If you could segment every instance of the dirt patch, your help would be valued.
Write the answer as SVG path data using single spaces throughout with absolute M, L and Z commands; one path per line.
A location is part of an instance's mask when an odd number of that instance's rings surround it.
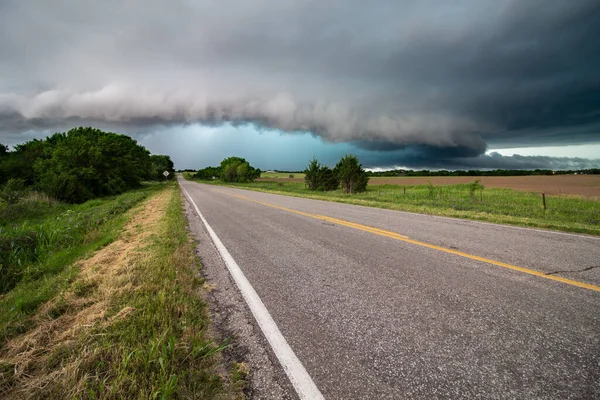
M 78 367 L 86 358 L 89 349 L 80 348 L 79 339 L 94 327 L 108 325 L 125 318 L 136 311 L 131 307 L 126 307 L 111 318 L 106 317 L 111 298 L 120 293 L 134 289 L 137 284 L 132 269 L 134 264 L 138 264 L 144 256 L 140 250 L 146 246 L 148 239 L 157 234 L 155 227 L 160 221 L 169 202 L 169 192 L 164 191 L 144 202 L 140 207 L 133 210 L 134 214 L 119 238 L 97 252 L 91 257 L 78 263 L 80 271 L 77 277 L 67 290 L 42 306 L 34 317 L 35 328 L 25 334 L 8 341 L 0 351 L 0 393 L 5 398 L 26 398 L 30 394 L 44 389 L 48 384 L 77 374 Z

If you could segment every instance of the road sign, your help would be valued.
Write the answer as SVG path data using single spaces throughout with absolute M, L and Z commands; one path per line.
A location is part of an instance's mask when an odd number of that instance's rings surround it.
M 171 174 L 167 171 L 164 171 L 163 174 L 166 178 L 167 177 Z

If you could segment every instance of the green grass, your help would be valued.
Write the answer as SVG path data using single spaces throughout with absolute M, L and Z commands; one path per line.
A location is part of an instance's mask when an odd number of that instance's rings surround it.
M 0 313 L 0 342 L 11 336 L 28 330 L 31 324 L 30 316 L 36 311 L 39 305 L 47 301 L 69 284 L 77 272 L 72 265 L 75 260 L 106 245 L 116 238 L 126 220 L 125 212 L 160 188 L 156 185 L 149 185 L 141 189 L 131 191 L 115 197 L 91 200 L 79 205 L 73 205 L 51 201 L 37 196 L 30 197 L 15 205 L 4 206 L 2 211 L 4 218 L 0 227 Z
M 290 178 L 290 175 L 293 175 L 293 178 L 300 179 L 304 179 L 305 174 L 303 173 L 295 173 L 273 172 L 262 172 L 261 174 L 261 178 L 269 178 L 273 179 L 277 178 L 282 179 L 286 179 Z
M 255 182 L 243 184 L 230 184 L 229 186 L 259 191 L 373 207 L 427 214 L 477 220 L 512 225 L 600 235 L 600 201 L 570 196 L 546 196 L 547 210 L 543 208 L 542 199 L 539 194 L 523 192 L 510 189 L 486 188 L 482 191 L 475 191 L 472 196 L 468 184 L 439 186 L 421 185 L 408 186 L 392 185 L 383 185 L 369 186 L 365 193 L 351 195 L 345 194 L 340 190 L 328 192 L 319 192 L 306 190 L 304 183 L 294 182 Z M 219 181 L 202 183 L 223 184 Z
M 17 356 L 12 358 L 0 352 L 0 394 L 40 398 L 139 399 L 168 399 L 185 398 L 208 399 L 230 399 L 243 398 L 247 368 L 235 362 L 229 367 L 224 366 L 220 352 L 230 346 L 230 342 L 215 343 L 207 331 L 210 323 L 207 307 L 201 293 L 203 281 L 198 274 L 199 266 L 183 210 L 183 201 L 177 184 L 163 185 L 163 190 L 150 200 L 154 201 L 152 210 L 145 208 L 147 203 L 113 220 L 115 229 L 110 230 L 119 240 L 95 254 L 120 254 L 121 265 L 110 257 L 96 259 L 87 269 L 88 273 L 99 270 L 95 275 L 81 275 L 72 264 L 51 278 L 59 281 L 58 287 L 53 290 L 51 302 L 44 306 L 45 315 L 31 320 L 29 329 L 38 324 L 53 324 L 53 320 L 65 318 L 64 326 L 57 322 L 51 331 L 63 329 L 70 333 L 67 340 L 51 340 L 38 342 L 31 346 L 42 346 L 30 355 L 35 359 L 28 364 Z M 106 312 L 92 323 L 71 322 L 95 304 L 104 305 Z M 44 279 L 28 282 L 30 291 L 38 290 Z M 7 302 L 12 293 L 28 285 L 21 283 L 2 300 Z M 16 371 L 25 372 L 16 377 Z
M 90 332 L 89 345 L 94 348 L 94 358 L 86 360 L 84 367 L 99 377 L 90 377 L 86 384 L 85 393 L 91 398 L 189 398 L 242 397 L 236 390 L 230 391 L 224 380 L 215 372 L 219 359 L 216 354 L 229 346 L 229 342 L 215 344 L 206 333 L 209 322 L 207 309 L 198 292 L 203 280 L 196 273 L 198 266 L 193 244 L 188 237 L 186 220 L 183 214 L 182 199 L 175 185 L 169 191 L 169 204 L 165 215 L 152 239 L 140 250 L 144 260 L 133 266 L 136 290 L 128 291 L 112 299 L 109 319 L 128 306 L 134 310 L 131 315 L 106 328 Z M 84 339 L 82 346 L 87 346 Z

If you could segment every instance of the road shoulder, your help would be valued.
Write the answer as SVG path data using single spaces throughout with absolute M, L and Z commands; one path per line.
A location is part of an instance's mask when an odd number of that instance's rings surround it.
M 297 399 L 294 390 L 250 312 L 247 308 L 243 298 L 198 216 L 187 200 L 184 205 L 191 233 L 196 241 L 196 252 L 203 267 L 201 272 L 204 279 L 207 291 L 206 300 L 209 306 L 210 316 L 215 331 L 211 333 L 220 340 L 232 337 L 232 346 L 224 351 L 223 355 L 228 362 L 241 362 L 248 366 L 248 371 L 246 393 L 250 398 L 271 399 Z

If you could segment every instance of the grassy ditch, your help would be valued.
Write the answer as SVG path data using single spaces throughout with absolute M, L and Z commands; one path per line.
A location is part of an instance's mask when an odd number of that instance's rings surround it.
M 472 184 L 446 185 L 412 185 L 408 186 L 392 185 L 369 186 L 366 192 L 352 195 L 345 194 L 340 190 L 325 192 L 311 191 L 305 188 L 304 183 L 292 182 L 255 182 L 240 184 L 228 184 L 228 186 L 279 194 L 403 211 L 484 221 L 497 223 L 600 235 L 600 201 L 573 196 L 546 195 L 546 210 L 540 194 L 517 191 L 512 189 L 486 188 L 481 189 Z M 222 184 L 219 180 L 199 183 Z M 186 179 L 190 179 L 190 174 L 186 174 Z
M 105 225 L 112 224 L 112 228 L 98 235 L 105 245 L 90 256 L 81 258 L 56 275 L 60 283 L 47 301 L 32 312 L 28 323 L 19 333 L 13 330 L 4 338 L 0 352 L 0 398 L 94 398 L 101 399 L 124 398 L 240 398 L 245 379 L 233 367 L 230 374 L 221 366 L 220 353 L 229 343 L 214 343 L 207 333 L 209 323 L 206 306 L 200 296 L 202 281 L 198 276 L 194 245 L 187 233 L 187 223 L 183 214 L 182 201 L 177 184 L 167 185 L 136 207 Z M 4 307 L 15 306 L 13 293 L 26 284 L 22 282 L 0 299 Z M 45 285 L 46 278 L 26 282 L 30 293 Z
M 72 265 L 73 261 L 80 257 L 106 245 L 116 238 L 126 219 L 125 213 L 141 201 L 160 189 L 160 185 L 148 185 L 143 188 L 110 198 L 95 199 L 79 205 L 73 205 L 54 201 L 44 196 L 35 193 L 15 204 L 0 204 L 0 313 L 3 317 L 0 321 L 0 341 L 4 341 L 12 335 L 21 333 L 27 330 L 30 323 L 30 317 L 40 305 L 54 296 L 73 277 L 76 272 Z

